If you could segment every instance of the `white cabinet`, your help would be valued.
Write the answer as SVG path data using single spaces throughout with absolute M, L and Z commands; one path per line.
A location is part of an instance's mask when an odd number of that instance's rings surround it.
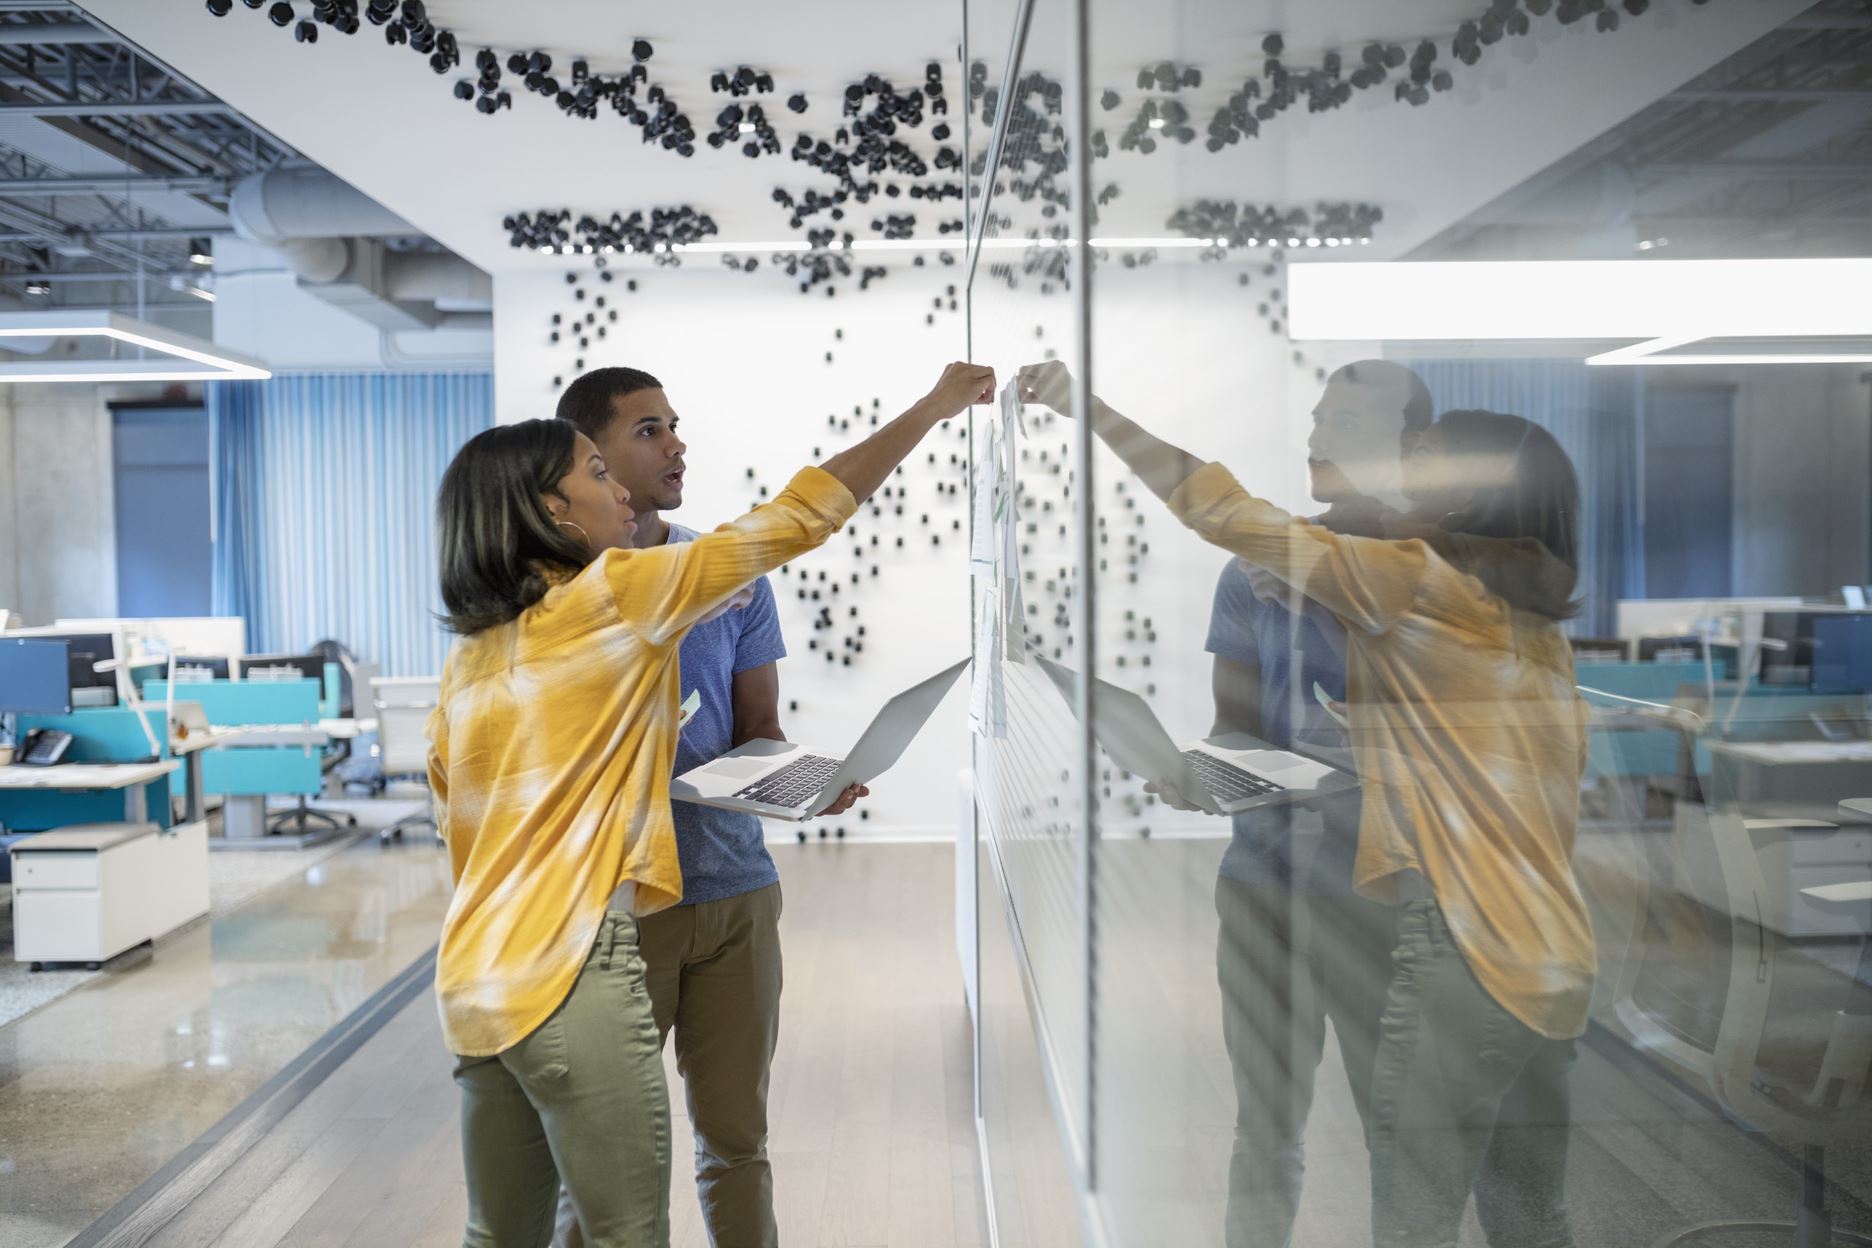
M 155 939 L 208 911 L 208 846 L 206 822 L 196 821 L 162 832 L 148 823 L 97 824 L 64 828 L 21 840 L 12 847 L 15 961 L 38 964 L 57 962 L 100 963 L 131 947 Z

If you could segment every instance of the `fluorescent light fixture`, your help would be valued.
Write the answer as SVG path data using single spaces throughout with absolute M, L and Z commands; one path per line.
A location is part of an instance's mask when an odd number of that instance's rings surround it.
M 43 296 L 51 294 L 51 283 L 41 281 L 28 281 L 25 285 L 25 293 L 30 295 Z
M 190 259 L 191 264 L 202 267 L 210 267 L 214 263 L 212 254 L 201 252 L 191 252 Z
M 260 361 L 225 350 L 210 342 L 115 313 L 85 310 L 0 313 L 0 348 L 8 338 L 103 338 L 146 349 L 158 358 L 122 359 L 38 360 L 0 363 L 0 383 L 195 381 L 269 378 L 272 374 Z
M 1872 259 L 1408 262 L 1376 263 L 1295 262 L 1287 270 L 1290 333 L 1296 340 L 1455 340 L 1658 339 L 1835 337 L 1872 334 L 1872 302 L 1863 294 L 1872 284 Z
M 214 292 L 198 285 L 191 285 L 187 287 L 188 293 L 211 303 L 217 298 Z
M 1594 366 L 1669 365 L 1797 364 L 1841 364 L 1872 363 L 1872 349 L 1862 340 L 1857 349 L 1821 350 L 1781 350 L 1781 346 L 1793 343 L 1817 345 L 1811 335 L 1763 342 L 1758 335 L 1754 350 L 1722 350 L 1684 351 L 1679 349 L 1697 343 L 1731 341 L 1722 339 L 1711 340 L 1703 336 L 1681 336 L 1651 339 L 1587 357 L 1584 362 Z

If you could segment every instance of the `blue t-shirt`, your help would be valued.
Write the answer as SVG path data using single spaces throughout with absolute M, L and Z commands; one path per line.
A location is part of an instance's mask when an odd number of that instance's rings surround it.
M 748 606 L 694 626 L 681 644 L 679 662 L 682 698 L 698 691 L 701 705 L 680 733 L 675 762 L 675 775 L 717 759 L 733 746 L 733 675 L 780 660 L 786 653 L 771 587 L 764 576 L 753 583 L 754 599 Z M 683 904 L 732 898 L 778 881 L 777 869 L 765 846 L 761 820 L 755 815 L 677 801 L 671 803 L 683 883 Z M 693 541 L 697 533 L 671 522 L 668 542 Z
M 1276 748 L 1314 747 L 1343 751 L 1346 734 L 1319 704 L 1312 689 L 1316 681 L 1335 702 L 1346 698 L 1346 666 L 1334 644 L 1344 645 L 1344 626 L 1317 604 L 1308 604 L 1288 590 L 1288 600 L 1303 609 L 1291 610 L 1280 600 L 1262 600 L 1253 594 L 1247 568 L 1232 558 L 1217 580 L 1206 650 L 1216 656 L 1260 670 L 1260 738 Z M 1232 838 L 1219 867 L 1221 876 L 1244 883 L 1319 892 L 1350 891 L 1359 804 L 1355 794 L 1319 805 L 1324 832 L 1317 845 L 1298 846 L 1294 834 L 1295 806 L 1276 806 L 1234 814 Z

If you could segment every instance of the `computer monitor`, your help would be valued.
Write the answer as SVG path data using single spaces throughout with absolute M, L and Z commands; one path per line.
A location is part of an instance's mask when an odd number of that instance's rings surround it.
M 34 639 L 0 639 L 0 713 L 62 715 L 71 712 L 70 649 L 65 640 Z
M 97 665 L 114 661 L 118 658 L 115 637 L 109 633 L 40 634 L 43 639 L 66 641 L 69 646 L 69 676 L 72 705 L 88 707 L 108 707 L 117 705 L 118 676 L 114 668 L 98 672 Z
M 1703 657 L 1703 640 L 1696 636 L 1670 636 L 1666 637 L 1641 637 L 1638 643 L 1638 659 L 1642 662 L 1671 662 L 1700 661 Z
M 1811 622 L 1811 687 L 1814 692 L 1822 694 L 1857 693 L 1872 691 L 1872 614 L 1842 613 L 1817 614 Z
M 240 680 L 285 680 L 308 679 L 318 682 L 322 691 L 326 660 L 321 656 L 276 654 L 242 656 L 239 661 Z
M 1576 663 L 1624 662 L 1629 658 L 1629 647 L 1627 642 L 1620 638 L 1600 638 L 1570 637 L 1569 642 Z
M 1759 678 L 1763 685 L 1806 687 L 1811 685 L 1812 625 L 1819 615 L 1806 611 L 1773 611 L 1762 614 Z
M 177 683 L 227 680 L 231 679 L 231 661 L 226 657 L 180 656 L 175 657 L 174 673 Z

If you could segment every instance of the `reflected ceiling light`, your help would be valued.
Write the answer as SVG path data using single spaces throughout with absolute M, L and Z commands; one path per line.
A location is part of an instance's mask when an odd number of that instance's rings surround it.
M 51 284 L 43 281 L 27 281 L 24 288 L 28 295 L 43 296 L 51 294 Z
M 215 302 L 216 296 L 213 291 L 198 285 L 191 285 L 186 288 L 188 293 L 207 302 Z
M 1737 351 L 1708 350 L 1700 352 L 1686 352 L 1678 349 L 1709 339 L 1703 335 L 1655 338 L 1587 357 L 1584 362 L 1594 366 L 1719 365 L 1776 363 L 1781 364 L 1845 364 L 1872 363 L 1872 351 L 1781 351 L 1777 350 Z M 1800 341 L 1810 336 L 1803 335 L 1788 341 Z
M 143 348 L 157 358 L 127 359 L 43 359 L 0 364 L 0 383 L 125 382 L 162 381 L 263 380 L 273 375 L 260 361 L 230 352 L 210 342 L 115 313 L 85 310 L 65 311 L 50 310 L 0 313 L 0 346 L 9 338 L 103 338 Z
M 1872 282 L 1872 258 L 1763 260 L 1490 261 L 1365 263 L 1295 262 L 1288 267 L 1289 326 L 1295 340 L 1499 340 L 1785 338 L 1872 335 L 1872 303 L 1863 293 Z

